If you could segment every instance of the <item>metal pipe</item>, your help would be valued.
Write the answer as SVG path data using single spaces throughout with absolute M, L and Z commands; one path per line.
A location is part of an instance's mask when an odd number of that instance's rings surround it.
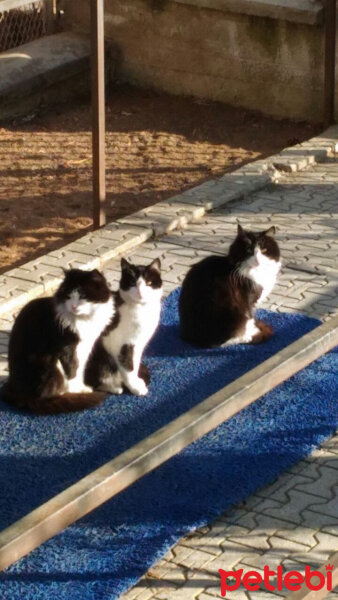
M 93 185 L 93 228 L 97 229 L 106 223 L 105 204 L 106 200 L 105 177 L 105 88 L 104 65 L 104 0 L 91 0 L 91 76 L 92 98 L 92 153 Z
M 325 585 L 322 590 L 310 590 L 305 583 L 302 585 L 300 590 L 294 592 L 287 596 L 286 600 L 323 600 L 329 596 Z M 320 572 L 325 577 L 327 577 L 327 565 L 332 565 L 332 589 L 334 590 L 338 584 L 338 551 L 326 561 L 326 563 L 316 570 Z
M 160 465 L 184 448 L 239 412 L 250 404 L 334 347 L 338 342 L 338 317 L 335 317 L 301 338 L 179 417 L 65 490 L 0 533 L 0 569 L 4 569 L 59 532 L 69 525 L 99 506 Z
M 54 0 L 45 0 L 46 22 L 46 34 L 50 35 L 54 33 L 55 19 L 54 4 Z
M 336 0 L 325 0 L 325 62 L 324 85 L 324 126 L 327 127 L 331 125 L 335 122 L 335 71 L 336 49 Z

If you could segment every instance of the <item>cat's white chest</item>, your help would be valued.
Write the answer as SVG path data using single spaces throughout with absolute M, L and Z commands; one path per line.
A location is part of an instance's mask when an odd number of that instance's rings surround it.
M 80 338 L 80 342 L 87 343 L 93 343 L 107 325 L 113 316 L 115 311 L 114 310 L 112 300 L 96 306 L 94 311 L 90 317 L 83 319 L 77 319 L 74 329 L 75 329 Z
M 110 332 L 103 340 L 104 345 L 108 351 L 114 356 L 118 356 L 122 345 L 127 344 L 131 344 L 140 353 L 151 338 L 158 324 L 160 316 L 160 301 L 143 304 L 131 302 L 126 302 L 120 306 L 120 317 L 117 327 Z
M 153 334 L 158 324 L 160 315 L 160 302 L 152 302 L 145 304 L 124 304 L 121 308 L 121 329 L 120 334 L 127 337 L 131 343 L 147 343 L 147 342 Z
M 73 383 L 70 387 L 70 391 L 79 391 L 83 385 L 83 377 L 86 364 L 95 342 L 101 333 L 108 324 L 114 313 L 112 301 L 111 300 L 101 305 L 97 305 L 95 310 L 89 318 L 83 319 L 77 319 L 74 328 L 80 339 L 76 347 L 76 355 L 78 366 L 76 374 Z
M 250 268 L 248 271 L 247 276 L 253 281 L 257 284 L 262 287 L 262 291 L 261 295 L 256 303 L 262 303 L 268 297 L 275 285 L 277 278 L 279 272 L 281 267 L 281 262 L 263 258 L 259 264 Z

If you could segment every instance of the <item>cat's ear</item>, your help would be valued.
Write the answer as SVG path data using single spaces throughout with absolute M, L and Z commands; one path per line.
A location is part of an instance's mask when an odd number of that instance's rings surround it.
M 121 269 L 124 270 L 130 270 L 131 266 L 131 265 L 127 260 L 122 257 L 121 260 Z
M 161 263 L 159 258 L 154 259 L 148 268 L 154 270 L 155 270 L 160 273 L 161 271 Z
M 97 269 L 95 269 L 91 271 L 91 275 L 93 280 L 98 281 L 102 281 L 104 279 L 104 275 Z
M 274 226 L 270 227 L 267 231 L 266 229 L 263 233 L 263 235 L 268 236 L 274 236 L 276 233 L 276 228 L 277 227 Z
M 237 230 L 237 234 L 238 236 L 242 236 L 245 235 L 245 231 L 242 226 L 238 223 Z

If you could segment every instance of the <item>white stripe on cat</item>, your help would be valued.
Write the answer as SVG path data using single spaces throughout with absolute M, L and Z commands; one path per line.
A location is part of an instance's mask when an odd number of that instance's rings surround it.
M 67 388 L 68 392 L 77 393 L 92 392 L 92 389 L 84 384 L 84 375 L 85 367 L 94 344 L 97 339 L 108 324 L 114 315 L 115 311 L 112 298 L 103 303 L 79 302 L 78 312 L 71 313 L 69 309 L 69 305 L 79 300 L 75 293 L 72 293 L 71 298 L 66 303 L 67 306 L 58 305 L 58 315 L 60 323 L 65 327 L 69 327 L 79 336 L 80 340 L 76 347 L 76 356 L 78 363 L 78 367 L 75 377 L 66 381 Z
M 281 262 L 269 258 L 263 254 L 259 248 L 256 248 L 254 255 L 244 262 L 239 270 L 239 274 L 251 279 L 256 284 L 262 287 L 262 292 L 256 304 L 262 303 L 268 296 L 271 292 L 276 282 L 277 277 L 281 267 Z M 242 343 L 250 343 L 256 334 L 260 332 L 259 328 L 255 325 L 255 318 L 251 318 L 246 322 L 245 331 L 242 336 L 230 339 L 224 345 L 224 346 Z
M 262 287 L 262 293 L 256 304 L 262 303 L 268 296 L 271 292 L 276 282 L 278 274 L 281 268 L 281 262 L 269 258 L 263 254 L 258 247 L 255 251 L 254 256 L 250 257 L 241 267 L 239 270 L 239 274 L 251 279 L 255 283 Z

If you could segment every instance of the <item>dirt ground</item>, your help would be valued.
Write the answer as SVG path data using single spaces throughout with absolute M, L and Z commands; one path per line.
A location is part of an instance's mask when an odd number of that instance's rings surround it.
M 319 128 L 305 123 L 295 123 L 267 118 L 257 114 L 218 103 L 170 96 L 123 86 L 116 89 L 107 100 L 106 123 L 106 147 L 107 217 L 112 220 L 153 204 L 256 159 L 267 156 L 316 134 Z M 0 188 L 0 273 L 70 242 L 90 230 L 92 225 L 91 160 L 91 120 L 89 103 L 23 119 L 0 129 L 0 143 L 2 184 Z

